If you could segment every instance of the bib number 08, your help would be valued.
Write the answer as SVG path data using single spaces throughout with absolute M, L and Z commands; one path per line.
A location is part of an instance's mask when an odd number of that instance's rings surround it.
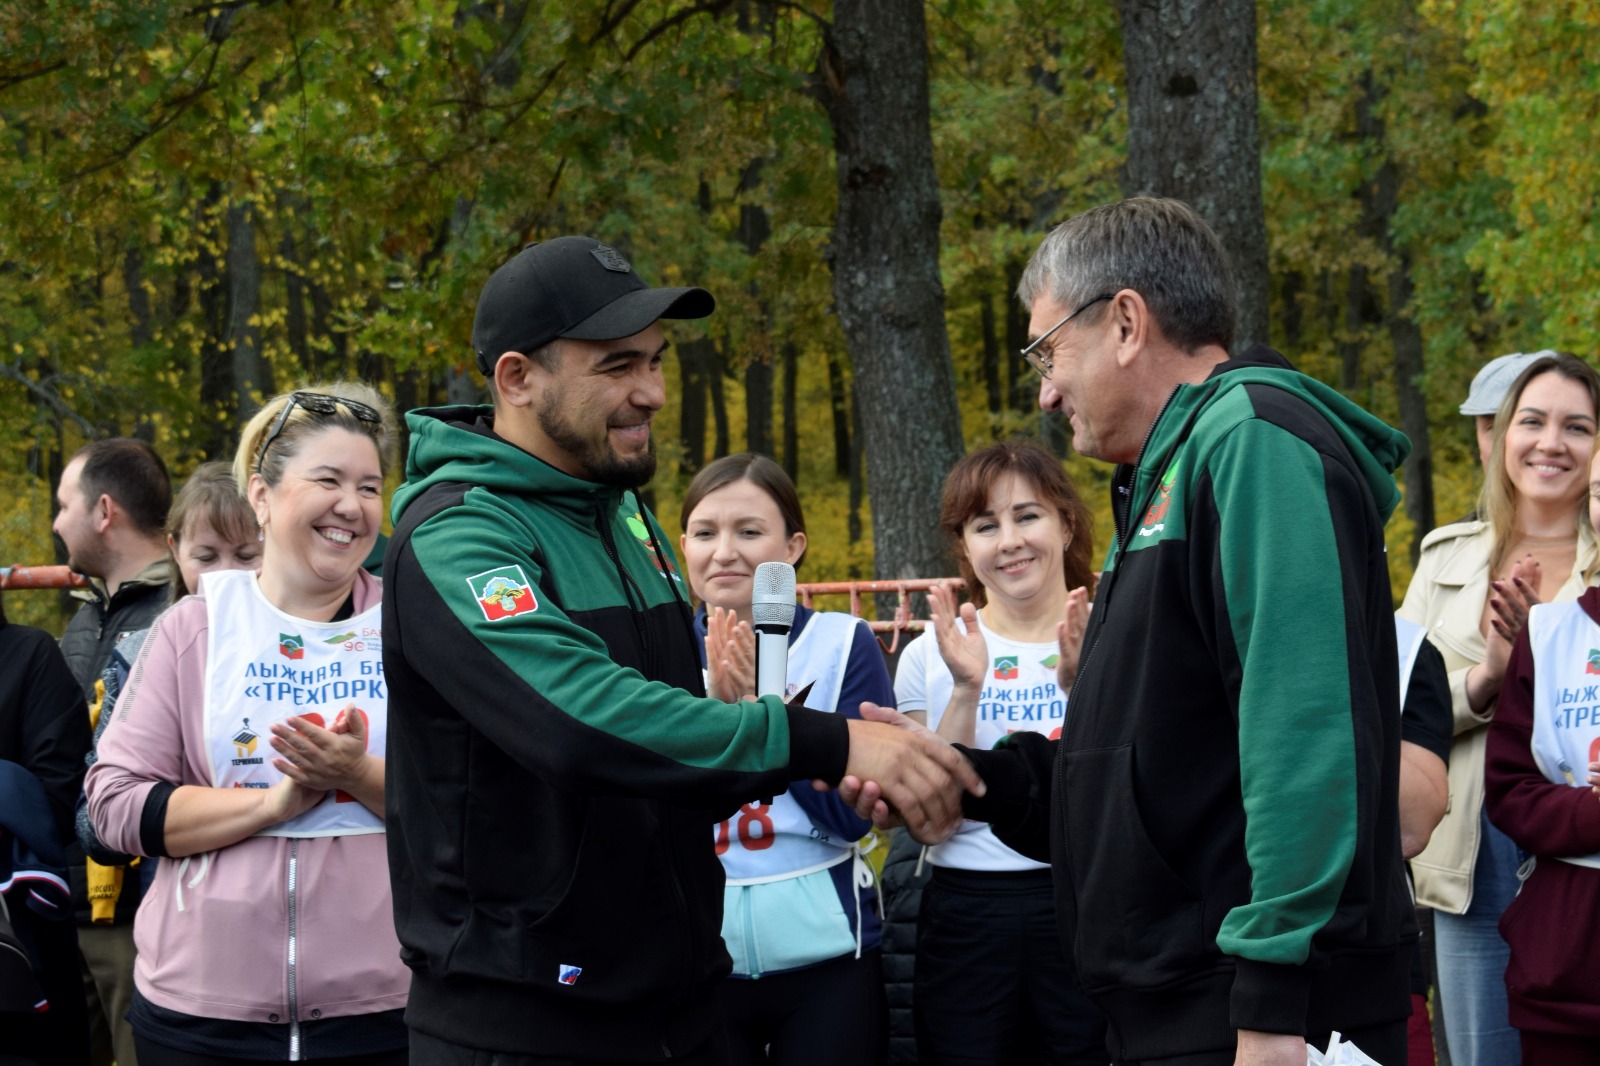
M 771 847 L 775 841 L 774 828 L 767 804 L 758 802 L 744 805 L 735 817 L 718 823 L 715 838 L 715 852 L 719 857 L 727 852 L 731 843 L 731 837 L 736 837 L 740 846 L 749 851 L 760 851 Z

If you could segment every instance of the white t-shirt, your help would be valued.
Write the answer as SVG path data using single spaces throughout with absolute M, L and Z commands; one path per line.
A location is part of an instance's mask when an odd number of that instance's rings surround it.
M 988 648 L 989 665 L 978 707 L 973 748 L 986 751 L 1010 732 L 1031 731 L 1059 740 L 1068 698 L 1057 683 L 1056 668 L 1059 652 L 1056 642 L 1026 643 L 1005 639 L 984 627 L 980 611 L 979 627 Z M 899 659 L 895 680 L 896 703 L 901 712 L 924 711 L 930 728 L 936 729 L 953 693 L 953 679 L 940 654 L 935 635 L 930 629 L 909 643 Z M 1046 869 L 1049 865 L 1033 861 L 1000 842 L 986 823 L 966 821 L 954 838 L 929 850 L 928 859 L 933 865 L 959 869 L 1000 871 Z M 959 617 L 955 624 L 965 633 Z

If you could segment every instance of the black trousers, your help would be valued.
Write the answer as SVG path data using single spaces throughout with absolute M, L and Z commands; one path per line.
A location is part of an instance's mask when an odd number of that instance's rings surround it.
M 1356 1046 L 1369 1057 L 1384 1066 L 1407 1063 L 1407 1021 L 1403 1020 L 1341 1033 L 1343 1040 Z M 1136 1062 L 1119 1062 L 1117 1066 L 1233 1066 L 1236 1053 L 1234 1049 L 1230 1049 Z M 1325 1050 L 1331 1038 L 1331 1033 L 1309 1034 L 1306 1041 L 1320 1050 Z
M 412 1029 L 410 1037 L 410 1066 L 645 1066 L 639 1062 L 621 1062 L 610 1060 L 575 1059 L 493 1051 L 457 1045 Z M 728 1066 L 728 1051 L 720 1031 L 712 1040 L 686 1055 L 670 1059 L 658 1058 L 649 1060 L 651 1066 Z
M 158 1044 L 136 1034 L 134 1038 L 140 1066 L 260 1066 L 261 1060 L 245 1059 L 184 1051 Z M 300 1060 L 312 1066 L 402 1066 L 407 1066 L 407 1053 L 405 1048 L 391 1051 L 341 1057 Z
M 728 1034 L 730 1066 L 755 1066 L 764 1062 L 777 1066 L 880 1066 L 887 1057 L 887 1008 L 880 949 L 872 949 L 857 960 L 852 954 L 801 970 L 752 979 L 727 979 L 719 989 L 719 1008 Z
M 1002 873 L 963 871 L 937 867 L 923 894 L 919 918 L 913 1001 L 920 1066 L 1104 1066 L 1108 1061 L 1105 1018 L 1079 987 L 1058 935 L 1049 870 Z
M 0 1014 L 0 1061 L 36 1063 L 40 1066 L 87 1066 L 90 1061 L 89 1019 L 84 990 L 76 927 L 73 921 L 50 921 L 30 911 L 16 898 L 9 909 L 16 935 L 34 948 L 40 958 L 40 970 L 35 975 L 50 1007 L 39 1014 Z

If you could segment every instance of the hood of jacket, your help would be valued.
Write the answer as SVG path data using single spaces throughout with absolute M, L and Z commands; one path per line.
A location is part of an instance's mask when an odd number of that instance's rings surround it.
M 1393 474 L 1412 450 L 1409 438 L 1327 385 L 1296 370 L 1283 355 L 1259 343 L 1240 355 L 1218 364 L 1207 378 L 1198 384 L 1178 386 L 1155 424 L 1139 465 L 1143 469 L 1165 470 L 1168 456 L 1180 445 L 1203 412 L 1233 390 L 1261 383 L 1294 394 L 1309 403 L 1341 437 L 1370 489 L 1382 519 L 1387 520 L 1401 499 Z
M 546 506 L 569 513 L 581 522 L 592 523 L 597 497 L 617 494 L 619 490 L 570 476 L 494 433 L 492 406 L 467 405 L 414 410 L 405 415 L 410 437 L 405 463 L 404 482 L 394 495 L 391 506 L 391 517 L 397 526 L 408 505 L 434 485 L 445 482 L 461 482 L 480 486 L 500 495 L 537 495 Z

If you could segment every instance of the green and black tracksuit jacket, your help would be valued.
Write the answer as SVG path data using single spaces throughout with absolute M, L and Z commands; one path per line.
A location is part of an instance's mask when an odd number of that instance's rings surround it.
M 712 845 L 712 825 L 746 801 L 785 790 L 792 778 L 840 778 L 849 741 L 843 716 L 787 708 L 775 697 L 734 706 L 705 698 L 685 586 L 659 526 L 634 494 L 572 478 L 493 434 L 491 409 L 465 407 L 412 412 L 405 483 L 393 499 L 395 530 L 384 561 L 383 642 L 388 695 L 387 832 L 398 937 L 414 975 L 406 1021 L 421 1032 L 470 1047 L 552 1056 L 620 1060 L 664 1059 L 690 1052 L 713 1032 L 712 989 L 731 967 L 720 937 L 723 871 Z
M 1395 637 L 1382 527 L 1399 498 L 1392 472 L 1410 449 L 1405 437 L 1260 346 L 1219 366 L 1203 383 L 1177 387 L 1156 419 L 1135 465 L 1119 467 L 1112 483 L 1117 533 L 1098 591 L 1062 739 L 1015 733 L 995 751 L 970 753 L 990 787 L 985 800 L 967 799 L 968 814 L 989 820 L 1007 845 L 1054 865 L 1060 928 L 1086 989 L 1108 1016 L 1116 1057 L 1137 1060 L 1232 1047 L 1237 1028 L 1299 1034 L 1385 1023 L 1408 1015 L 1407 964 L 1416 933 L 1398 837 L 1399 702 Z

